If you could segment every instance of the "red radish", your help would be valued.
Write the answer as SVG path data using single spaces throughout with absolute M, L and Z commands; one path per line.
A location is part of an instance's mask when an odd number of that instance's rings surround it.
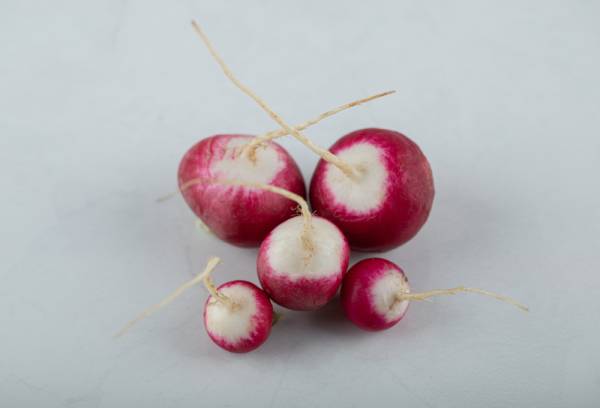
M 212 295 L 207 299 L 204 312 L 204 324 L 209 337 L 219 346 L 228 351 L 240 353 L 252 351 L 265 342 L 269 336 L 273 322 L 273 307 L 266 293 L 251 282 L 240 280 L 236 280 L 224 284 L 215 289 Z
M 335 165 L 324 160 L 320 160 L 313 175 L 310 186 L 310 203 L 317 214 L 334 222 L 344 233 L 353 249 L 365 251 L 382 251 L 396 247 L 406 242 L 416 235 L 427 219 L 431 209 L 434 196 L 434 188 L 432 174 L 428 161 L 417 145 L 401 133 L 384 129 L 371 128 L 355 131 L 344 136 L 331 147 L 330 151 L 354 170 L 350 175 Z
M 301 217 L 292 218 L 282 223 L 269 234 L 260 247 L 257 262 L 257 271 L 261 285 L 266 292 L 276 303 L 287 308 L 297 310 L 313 310 L 324 306 L 336 294 L 348 265 L 349 257 L 349 246 L 343 234 L 334 224 L 323 218 L 310 216 L 310 237 L 312 248 L 307 250 L 302 238 L 304 223 Z
M 251 141 L 252 137 L 245 135 L 216 135 L 202 140 L 191 148 L 185 155 L 180 164 L 178 177 L 180 189 L 191 179 L 233 178 L 245 181 L 275 185 L 305 197 L 305 188 L 304 181 L 297 165 L 291 156 L 278 144 L 271 142 L 263 148 L 256 151 L 252 159 L 247 154 L 240 154 L 240 150 Z M 274 195 L 266 191 L 258 190 L 251 191 L 235 186 L 198 184 L 181 192 L 192 210 L 215 235 L 229 243 L 241 246 L 257 246 L 274 227 L 294 215 L 295 205 L 283 197 Z
M 401 269 L 393 263 L 381 258 L 370 258 L 359 262 L 350 268 L 343 281 L 341 292 L 341 302 L 346 315 L 356 325 L 366 330 L 382 330 L 393 326 L 403 318 L 408 308 L 409 300 L 399 300 L 397 294 L 410 292 L 410 289 L 406 277 Z
M 297 310 L 315 310 L 325 305 L 336 294 L 348 265 L 349 257 L 349 248 L 346 238 L 334 224 L 320 217 L 312 217 L 306 201 L 299 196 L 285 191 L 274 191 L 296 201 L 300 205 L 301 215 L 285 221 L 274 229 L 261 244 L 257 260 L 257 271 L 261 285 L 267 294 L 277 303 L 287 308 Z
M 274 320 L 274 314 L 272 305 L 266 293 L 251 282 L 240 280 L 230 281 L 216 288 L 212 282 L 210 274 L 215 267 L 221 260 L 214 256 L 208 262 L 204 271 L 193 279 L 181 286 L 159 303 L 149 308 L 136 318 L 127 324 L 116 336 L 122 335 L 135 324 L 170 303 L 191 287 L 202 282 L 210 293 L 204 307 L 204 325 L 209 336 L 217 345 L 230 352 L 242 353 L 254 350 L 266 341 L 269 336 Z
M 264 290 L 275 302 L 285 307 L 296 310 L 314 310 L 326 304 L 337 292 L 348 265 L 349 257 L 349 246 L 343 234 L 334 224 L 323 218 L 312 216 L 307 203 L 301 196 L 274 186 L 233 180 L 210 180 L 194 179 L 186 184 L 185 189 L 190 188 L 197 184 L 233 186 L 250 190 L 259 189 L 278 194 L 287 199 L 295 201 L 300 207 L 302 215 L 288 219 L 272 230 L 261 245 L 257 260 L 257 270 L 259 279 Z
M 434 296 L 455 294 L 461 292 L 472 292 L 492 297 L 511 304 L 527 312 L 526 307 L 510 298 L 481 289 L 462 287 L 417 293 L 410 293 L 410 288 L 405 275 L 401 268 L 389 261 L 381 258 L 369 258 L 359 262 L 352 267 L 345 276 L 342 284 L 341 295 L 341 301 L 344 312 L 349 319 L 360 328 L 371 331 L 377 331 L 387 329 L 393 326 L 403 318 L 408 308 L 410 300 L 423 300 Z

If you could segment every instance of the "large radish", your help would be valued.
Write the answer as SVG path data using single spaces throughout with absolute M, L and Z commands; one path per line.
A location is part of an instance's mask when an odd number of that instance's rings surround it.
M 417 145 L 401 133 L 384 129 L 371 128 L 355 131 L 342 137 L 329 150 L 355 171 L 350 175 L 325 160 L 319 162 L 312 177 L 310 188 L 310 202 L 317 214 L 334 222 L 344 233 L 353 249 L 365 251 L 383 251 L 399 246 L 414 237 L 428 218 L 434 198 L 434 188 L 431 168 L 425 156 Z
M 299 169 L 292 157 L 280 145 L 269 141 L 266 146 L 257 150 L 252 160 L 248 154 L 243 154 L 242 150 L 254 138 L 244 135 L 216 135 L 200 141 L 187 152 L 181 161 L 178 174 L 179 184 L 183 196 L 192 210 L 215 235 L 227 242 L 241 246 L 258 246 L 265 237 L 272 229 L 283 221 L 294 215 L 295 204 L 282 197 L 273 195 L 263 190 L 249 190 L 233 186 L 197 184 L 185 190 L 181 188 L 190 180 L 197 178 L 207 179 L 222 178 L 231 178 L 277 186 L 305 197 L 305 184 Z

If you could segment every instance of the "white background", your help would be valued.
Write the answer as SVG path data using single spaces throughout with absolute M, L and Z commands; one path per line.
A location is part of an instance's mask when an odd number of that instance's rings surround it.
M 590 1 L 260 1 L 38 1 L 0 1 L 0 179 L 1 187 L 0 278 L 0 405 L 7 407 L 210 407 L 331 407 L 335 406 L 486 407 L 597 407 L 600 403 L 600 272 L 598 268 L 600 225 L 599 187 L 600 161 L 600 2 Z M 226 80 L 190 28 L 190 18 L 197 18 L 238 75 L 290 122 L 298 123 L 339 104 L 384 90 L 397 89 L 397 94 L 339 115 L 305 132 L 324 147 L 356 128 L 375 126 L 400 130 L 420 144 L 433 166 L 437 193 L 431 217 L 422 232 L 408 244 L 383 255 L 404 267 L 415 291 L 465 284 L 506 293 L 530 305 L 530 314 L 475 294 L 449 297 L 412 305 L 406 319 L 388 332 L 363 333 L 342 318 L 337 302 L 316 313 L 287 312 L 261 350 L 239 356 L 219 350 L 206 336 L 200 320 L 206 293 L 199 286 L 119 340 L 111 337 L 124 322 L 200 271 L 210 254 L 225 258 L 215 277 L 218 283 L 235 277 L 255 281 L 255 250 L 234 248 L 196 229 L 192 214 L 180 197 L 158 205 L 154 198 L 175 190 L 178 160 L 198 139 L 220 132 L 259 133 L 276 128 L 269 118 Z M 308 182 L 317 158 L 291 138 L 282 142 L 298 161 Z

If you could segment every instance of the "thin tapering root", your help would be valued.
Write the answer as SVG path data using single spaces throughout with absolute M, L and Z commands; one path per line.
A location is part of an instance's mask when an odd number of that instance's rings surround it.
M 339 106 L 321 114 L 315 118 L 306 121 L 293 127 L 298 131 L 301 131 L 320 122 L 321 121 L 338 113 L 351 108 L 382 97 L 390 95 L 396 92 L 395 90 L 380 93 L 348 103 Z M 285 129 L 278 129 L 256 137 L 243 148 L 247 151 L 248 156 L 252 162 L 256 162 L 256 152 L 257 148 L 263 146 L 270 141 L 289 134 Z
M 156 202 L 159 203 L 165 202 L 175 197 L 177 194 L 176 192 L 172 192 L 170 193 L 156 198 Z
M 351 166 L 330 152 L 316 145 L 309 139 L 303 135 L 297 130 L 289 125 L 276 113 L 270 108 L 264 100 L 257 95 L 249 88 L 238 80 L 215 49 L 206 35 L 196 22 L 192 20 L 192 26 L 224 73 L 230 81 L 244 93 L 251 98 L 277 123 L 287 132 L 292 135 L 325 160 L 333 164 L 337 167 L 347 176 L 352 179 L 356 179 L 360 176 Z
M 396 298 L 399 300 L 412 300 L 423 301 L 435 296 L 448 295 L 453 295 L 466 292 L 479 294 L 494 298 L 501 301 L 512 305 L 526 312 L 530 311 L 528 307 L 509 297 L 491 292 L 486 290 L 461 286 L 453 288 L 434 290 L 418 293 L 414 293 L 402 292 L 397 294 Z
M 128 330 L 140 321 L 150 316 L 160 309 L 168 305 L 188 289 L 201 282 L 206 282 L 207 277 L 210 284 L 210 274 L 220 261 L 220 258 L 216 257 L 212 257 L 208 262 L 203 272 L 198 275 L 194 278 L 181 286 L 160 302 L 150 307 L 144 311 L 137 317 L 126 324 L 120 331 L 115 334 L 115 337 L 119 337 L 126 333 Z
M 304 247 L 309 258 L 313 254 L 315 249 L 312 237 L 312 216 L 307 202 L 300 196 L 292 192 L 282 188 L 267 184 L 235 180 L 223 179 L 213 179 L 195 178 L 183 183 L 180 187 L 180 191 L 182 192 L 196 185 L 207 185 L 214 184 L 232 186 L 240 186 L 265 190 L 282 196 L 296 202 L 299 206 L 301 214 L 303 218 L 304 224 L 303 232 L 301 238 Z

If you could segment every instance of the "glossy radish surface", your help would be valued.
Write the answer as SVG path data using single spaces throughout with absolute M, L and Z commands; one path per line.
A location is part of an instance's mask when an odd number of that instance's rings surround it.
M 344 312 L 349 319 L 360 328 L 371 331 L 378 331 L 392 327 L 403 318 L 410 302 L 399 298 L 399 294 L 410 292 L 410 288 L 404 272 L 396 264 L 381 258 L 370 258 L 361 261 L 350 268 L 343 280 L 341 292 L 341 301 Z
M 344 233 L 353 249 L 365 251 L 382 251 L 396 247 L 406 242 L 416 235 L 428 218 L 433 203 L 434 191 L 432 172 L 426 157 L 415 143 L 401 133 L 386 129 L 368 128 L 349 133 L 337 141 L 329 151 L 355 170 L 356 176 L 350 177 L 333 164 L 320 159 L 313 175 L 310 186 L 310 202 L 317 215 L 327 218 L 336 224 Z
M 349 246 L 343 234 L 334 224 L 325 219 L 318 217 L 312 217 L 310 232 L 310 238 L 312 242 L 312 251 L 307 251 L 302 238 L 305 226 L 303 218 L 299 216 L 290 219 L 282 223 L 269 234 L 260 247 L 257 262 L 258 275 L 261 285 L 267 294 L 277 303 L 287 308 L 297 310 L 313 310 L 322 307 L 336 294 L 348 265 L 349 255 Z
M 254 189 L 243 186 L 197 184 L 182 191 L 183 197 L 192 210 L 214 234 L 223 240 L 238 246 L 258 246 L 270 231 L 283 221 L 295 215 L 295 204 L 285 198 L 267 191 Z M 178 179 L 180 188 L 188 181 L 197 178 L 202 178 L 207 180 L 223 178 L 278 186 L 304 197 L 305 193 L 304 181 L 296 163 L 286 150 L 274 142 L 267 143 L 267 147 L 256 149 L 255 162 L 240 150 L 254 138 L 246 135 L 215 135 L 202 140 L 195 145 L 184 155 L 179 166 Z
M 206 301 L 204 313 L 204 325 L 209 336 L 217 345 L 230 352 L 242 353 L 254 350 L 266 341 L 270 333 L 273 322 L 273 307 L 266 293 L 251 282 L 237 280 L 223 284 L 217 288 L 217 292 L 229 301 L 223 301 L 212 294 Z

